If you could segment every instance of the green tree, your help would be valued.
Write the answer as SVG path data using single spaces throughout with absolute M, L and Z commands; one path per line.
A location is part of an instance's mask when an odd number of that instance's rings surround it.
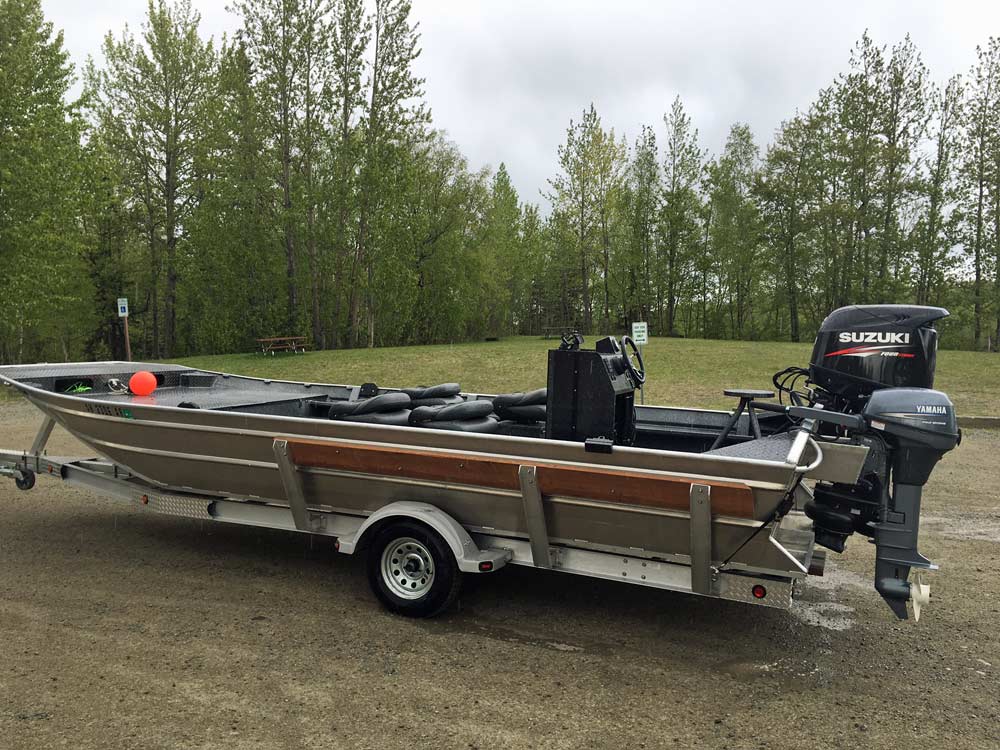
M 902 43 L 895 45 L 887 61 L 877 127 L 882 143 L 882 154 L 880 194 L 882 209 L 879 249 L 876 301 L 888 302 L 898 298 L 907 291 L 902 279 L 904 258 L 908 253 L 900 240 L 900 212 L 915 195 L 917 186 L 915 153 L 922 141 L 929 119 L 929 75 L 913 42 L 907 35 Z
M 667 132 L 665 155 L 662 210 L 660 218 L 661 256 L 658 266 L 659 289 L 658 311 L 660 315 L 660 330 L 667 335 L 676 335 L 676 317 L 681 281 L 686 275 L 686 265 L 695 243 L 700 199 L 697 189 L 703 171 L 703 155 L 698 145 L 698 134 L 678 97 L 673 102 L 670 113 L 663 117 Z M 663 318 L 665 296 L 666 319 Z
M 367 309 L 366 323 L 369 346 L 374 346 L 376 316 L 375 275 L 380 259 L 380 235 L 391 233 L 391 212 L 385 209 L 391 200 L 393 175 L 398 174 L 406 154 L 423 136 L 423 131 L 431 116 L 422 101 L 424 80 L 414 74 L 413 65 L 420 53 L 417 29 L 410 19 L 410 0 L 376 0 L 373 23 L 372 62 L 367 83 L 367 100 L 360 126 L 362 146 L 358 191 L 358 224 L 355 253 L 349 278 L 350 299 L 349 314 L 352 344 L 358 345 L 363 328 L 361 317 L 362 301 Z
M 634 147 L 621 197 L 621 206 L 626 237 L 619 252 L 614 259 L 614 265 L 617 270 L 618 286 L 622 314 L 626 322 L 648 319 L 654 306 L 653 283 L 653 272 L 656 261 L 657 231 L 660 214 L 662 183 L 659 166 L 659 158 L 655 134 L 652 128 L 644 125 Z
M 760 270 L 760 215 L 752 192 L 757 179 L 758 167 L 758 150 L 748 125 L 738 123 L 732 127 L 722 155 L 709 169 L 709 199 L 711 203 L 710 252 L 719 271 L 721 296 L 725 300 L 728 334 L 736 338 L 750 338 L 757 334 L 753 317 Z
M 997 115 L 1000 99 L 1000 41 L 991 37 L 987 48 L 977 47 L 977 62 L 971 73 L 966 104 L 967 121 L 964 138 L 961 171 L 963 195 L 963 213 L 967 217 L 964 238 L 965 251 L 972 259 L 973 329 L 973 346 L 978 350 L 982 345 L 984 296 L 987 273 L 986 263 L 989 239 L 988 212 L 991 160 L 994 149 L 998 148 Z
M 174 356 L 177 340 L 178 248 L 197 200 L 194 161 L 204 139 L 204 110 L 214 91 L 217 62 L 212 42 L 201 40 L 198 31 L 200 15 L 191 8 L 190 0 L 180 0 L 172 7 L 162 0 L 149 0 L 147 19 L 139 41 L 126 31 L 118 41 L 109 33 L 103 44 L 105 68 L 88 68 L 89 86 L 94 93 L 93 116 L 104 133 L 103 138 L 117 152 L 126 169 L 133 200 L 143 206 L 151 277 L 147 281 L 151 291 L 149 304 L 152 311 L 152 355 Z M 159 297 L 161 282 L 163 289 L 163 331 L 161 340 L 159 321 Z
M 80 186 L 85 171 L 80 143 L 82 125 L 75 106 L 66 103 L 66 96 L 74 74 L 63 46 L 63 36 L 45 20 L 38 0 L 0 0 L 0 287 L 3 291 L 4 314 L 0 316 L 0 361 L 17 362 L 33 358 L 66 358 L 82 349 L 91 322 L 86 273 L 77 218 L 82 198 Z M 44 275 L 44 284 L 38 284 L 40 269 Z
M 505 165 L 501 163 L 491 182 L 489 198 L 484 217 L 482 238 L 478 250 L 482 287 L 482 295 L 478 306 L 488 333 L 493 336 L 508 334 L 514 329 L 514 304 L 524 305 L 524 288 L 527 282 L 521 251 L 520 225 L 521 213 L 517 194 L 512 185 Z
M 324 60 L 328 38 L 324 20 L 327 4 L 316 0 L 236 0 L 232 9 L 242 17 L 243 26 L 238 35 L 245 44 L 259 90 L 258 96 L 267 124 L 268 141 L 275 151 L 276 180 L 282 194 L 278 216 L 285 257 L 286 297 L 286 329 L 291 332 L 299 331 L 301 321 L 299 269 L 299 236 L 305 232 L 312 271 L 318 264 L 314 233 L 300 228 L 302 213 L 314 218 L 314 208 L 311 201 L 313 156 L 317 141 L 317 88 L 323 86 Z M 296 158 L 303 157 L 307 211 L 300 213 L 295 198 L 300 189 Z M 317 337 L 315 310 L 312 333 Z
M 807 118 L 797 117 L 782 125 L 775 143 L 768 150 L 757 191 L 765 222 L 766 238 L 775 257 L 775 277 L 783 284 L 788 313 L 790 341 L 801 341 L 800 299 L 803 289 L 802 273 L 809 261 L 805 256 L 808 248 L 807 237 L 811 220 L 809 209 L 812 190 L 811 160 L 815 158 L 815 139 Z
M 334 274 L 333 307 L 331 325 L 331 342 L 335 347 L 341 343 L 343 323 L 341 319 L 344 288 L 346 284 L 356 280 L 356 275 L 346 279 L 346 270 L 353 255 L 356 234 L 354 230 L 358 167 L 361 156 L 358 116 L 364 101 L 363 77 L 366 51 L 370 41 L 372 29 L 371 19 L 365 14 L 363 0 L 341 0 L 336 4 L 331 43 L 333 74 L 331 99 L 333 104 L 334 122 L 331 135 L 332 179 L 328 189 L 333 201 L 332 213 L 336 218 L 333 232 Z
M 259 97 L 260 91 L 253 78 L 253 67 L 242 41 L 222 48 L 217 93 L 206 112 L 208 136 L 199 167 L 198 206 L 191 219 L 190 244 L 198 250 L 189 257 L 190 267 L 184 287 L 190 319 L 188 337 L 194 351 L 228 352 L 244 350 L 256 340 L 284 329 L 287 320 L 284 253 L 280 243 L 281 227 L 276 225 L 276 206 L 280 206 L 281 194 L 275 180 L 276 158 L 269 142 L 268 117 Z
M 598 257 L 603 290 L 602 318 L 606 325 L 610 314 L 610 288 L 609 283 L 612 234 L 613 208 L 622 184 L 627 155 L 624 143 L 617 140 L 613 131 L 604 131 L 595 108 L 592 103 L 578 123 L 571 121 L 564 144 L 557 149 L 561 173 L 549 180 L 551 190 L 548 196 L 559 219 L 557 223 L 563 232 L 569 231 L 572 236 L 571 248 L 576 260 L 580 315 L 578 324 L 589 333 L 593 328 L 593 284 Z M 567 284 L 564 291 L 570 292 Z
M 926 203 L 917 234 L 918 245 L 917 251 L 915 300 L 917 304 L 931 304 L 945 283 L 945 274 L 950 265 L 949 256 L 951 248 L 956 244 L 955 215 L 951 210 L 959 200 L 956 178 L 957 162 L 959 155 L 964 96 L 963 85 L 959 76 L 953 76 L 942 91 L 938 93 L 934 105 L 933 153 L 923 183 L 923 191 L 926 197 Z

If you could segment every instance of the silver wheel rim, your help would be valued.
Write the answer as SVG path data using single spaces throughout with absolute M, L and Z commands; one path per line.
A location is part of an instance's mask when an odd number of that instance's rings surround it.
M 410 600 L 417 599 L 425 595 L 434 583 L 435 567 L 430 551 L 424 544 L 413 538 L 404 537 L 394 540 L 384 549 L 381 560 L 381 573 L 384 583 L 395 596 Z

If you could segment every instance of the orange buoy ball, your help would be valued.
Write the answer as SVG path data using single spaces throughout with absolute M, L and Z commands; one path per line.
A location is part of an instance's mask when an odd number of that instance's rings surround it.
M 129 388 L 132 393 L 139 396 L 149 396 L 157 388 L 157 383 L 155 375 L 148 371 L 138 371 L 131 376 L 129 383 Z

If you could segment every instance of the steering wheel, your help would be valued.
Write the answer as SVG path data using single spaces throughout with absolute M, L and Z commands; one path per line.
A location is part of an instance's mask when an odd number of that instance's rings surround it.
M 640 388 L 644 382 L 646 377 L 644 363 L 642 356 L 637 346 L 630 336 L 626 335 L 621 338 L 622 347 L 621 358 L 626 370 Z M 632 353 L 638 361 L 638 366 L 635 365 L 632 360 Z

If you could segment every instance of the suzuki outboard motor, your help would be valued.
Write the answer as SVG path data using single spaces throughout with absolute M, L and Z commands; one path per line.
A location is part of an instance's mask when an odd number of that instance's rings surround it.
M 932 322 L 950 315 L 944 308 L 903 305 L 859 305 L 836 309 L 822 323 L 814 345 L 809 371 L 812 382 L 841 401 L 845 411 L 859 411 L 865 399 L 878 389 L 894 387 L 933 387 L 937 345 L 937 334 Z
M 869 456 L 856 485 L 818 483 L 805 511 L 814 522 L 816 543 L 841 553 L 849 535 L 856 532 L 872 538 L 877 548 L 875 587 L 899 618 L 907 618 L 906 602 L 912 599 L 917 607 L 927 595 L 925 586 L 908 580 L 911 568 L 935 568 L 917 549 L 922 488 L 938 460 L 961 441 L 954 408 L 946 394 L 932 390 L 938 337 L 933 322 L 949 315 L 943 308 L 899 305 L 850 306 L 834 311 L 823 321 L 814 348 L 808 376 L 815 387 L 813 400 L 827 409 L 862 415 L 867 429 L 848 435 L 850 440 L 869 447 Z

